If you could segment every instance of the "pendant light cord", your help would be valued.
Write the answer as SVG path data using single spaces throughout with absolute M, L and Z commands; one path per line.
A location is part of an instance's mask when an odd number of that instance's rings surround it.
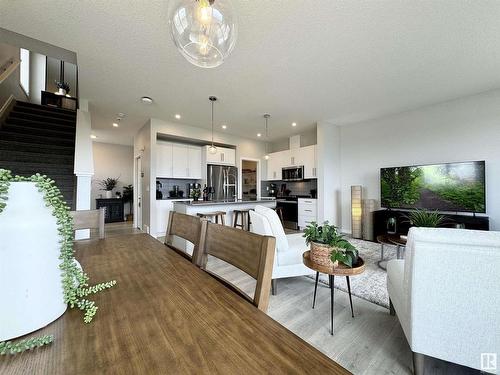
M 211 124 L 212 132 L 211 137 L 212 143 L 212 147 L 214 146 L 213 142 L 214 136 L 214 101 L 212 101 L 211 104 Z

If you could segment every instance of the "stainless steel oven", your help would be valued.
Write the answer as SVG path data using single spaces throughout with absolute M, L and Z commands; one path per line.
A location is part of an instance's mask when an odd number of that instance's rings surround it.
M 282 180 L 285 181 L 300 181 L 304 179 L 304 167 L 302 166 L 296 166 L 294 167 L 288 167 L 282 168 Z

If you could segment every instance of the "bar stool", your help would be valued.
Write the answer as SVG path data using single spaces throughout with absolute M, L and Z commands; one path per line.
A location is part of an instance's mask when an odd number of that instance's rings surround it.
M 282 207 L 277 207 L 279 206 L 275 207 L 275 209 L 274 209 L 276 213 L 277 213 L 280 218 L 282 225 L 284 222 L 283 215 L 283 211 Z
M 250 209 L 243 209 L 241 210 L 233 210 L 234 219 L 233 222 L 233 227 L 235 228 L 239 227 L 244 230 L 249 231 L 250 231 L 250 217 L 249 213 Z M 238 218 L 241 217 L 241 224 L 238 223 Z
M 197 213 L 197 216 L 201 218 L 207 218 L 211 221 L 213 222 L 213 218 L 215 218 L 215 223 L 218 224 L 219 224 L 219 219 L 220 217 L 221 224 L 224 225 L 225 225 L 225 218 L 226 212 L 222 211 L 215 211 L 213 212 Z

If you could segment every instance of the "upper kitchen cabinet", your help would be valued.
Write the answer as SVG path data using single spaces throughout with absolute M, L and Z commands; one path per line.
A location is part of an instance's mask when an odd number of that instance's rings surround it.
M 269 154 L 269 158 L 267 161 L 267 180 L 269 181 L 282 179 L 282 168 L 294 166 L 304 166 L 304 179 L 318 178 L 317 177 L 316 145 L 303 147 L 272 153 Z
M 227 165 L 236 166 L 236 153 L 235 149 L 217 147 L 217 153 L 213 154 L 209 152 L 209 146 L 205 146 L 204 151 L 206 159 L 207 164 Z
M 183 144 L 158 142 L 157 145 L 157 173 L 156 177 L 173 178 L 200 179 L 202 178 L 202 154 L 201 147 Z
M 301 147 L 299 152 L 297 154 L 296 161 L 298 166 L 304 166 L 304 178 L 306 179 L 317 178 L 317 162 L 316 151 L 317 145 L 310 145 L 312 146 Z
M 157 166 L 156 167 L 157 172 L 155 177 L 162 177 L 167 178 L 172 177 L 173 173 L 173 147 L 172 143 L 160 142 L 157 143 L 156 162 Z
M 269 154 L 269 158 L 267 161 L 267 180 L 282 180 L 282 168 L 288 165 L 289 159 L 289 152 L 287 149 L 286 151 L 282 151 Z

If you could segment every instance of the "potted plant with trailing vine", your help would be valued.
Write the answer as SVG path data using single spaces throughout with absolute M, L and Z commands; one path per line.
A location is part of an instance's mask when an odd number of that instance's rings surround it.
M 339 263 L 351 268 L 358 263 L 358 251 L 353 245 L 346 240 L 343 234 L 339 233 L 337 227 L 329 224 L 327 220 L 320 226 L 314 221 L 306 227 L 303 237 L 305 237 L 307 245 L 310 245 L 310 254 L 311 260 L 315 263 L 326 266 L 337 267 Z
M 21 282 L 23 275 L 18 275 L 19 281 L 11 281 L 17 282 L 22 286 L 24 295 L 19 297 L 24 303 L 29 300 L 32 304 L 43 298 L 46 302 L 45 306 L 40 306 L 36 312 L 40 313 L 49 303 L 46 296 L 51 295 L 51 306 L 62 304 L 72 308 L 78 308 L 84 312 L 83 321 L 90 324 L 98 308 L 89 296 L 112 287 L 116 284 L 114 280 L 93 285 L 89 285 L 89 278 L 74 257 L 74 249 L 73 245 L 74 233 L 73 219 L 60 191 L 53 180 L 44 175 L 37 174 L 30 177 L 13 176 L 9 170 L 0 169 L 0 215 L 6 215 L 3 220 L 9 220 L 10 215 L 17 215 L 20 211 L 23 215 L 35 208 L 32 221 L 26 219 L 24 223 L 26 227 L 39 225 L 37 212 L 41 212 L 46 217 L 54 217 L 46 224 L 52 229 L 45 236 L 50 239 L 48 247 L 39 246 L 38 251 L 42 251 L 44 258 L 48 253 L 55 263 L 45 262 L 54 265 L 44 269 L 51 274 L 43 274 L 46 279 L 49 275 L 56 276 L 53 286 L 54 291 L 45 290 L 41 291 L 36 288 L 36 283 L 30 279 L 34 284 L 29 284 L 25 287 Z M 9 341 L 0 341 L 0 355 L 21 353 L 26 350 L 46 345 L 52 342 L 55 337 L 51 335 L 19 340 L 15 342 Z M 1 295 L 2 308 L 0 315 L 7 320 L 12 319 L 16 320 L 15 332 L 26 334 L 33 331 L 31 323 L 24 325 L 16 316 L 12 317 L 13 310 L 9 310 L 9 295 Z M 14 258 L 9 257 L 12 248 L 16 249 L 17 243 L 14 237 L 7 240 L 3 256 L 11 261 L 16 262 Z M 27 206 L 21 197 L 20 192 L 29 191 L 36 203 L 34 207 Z M 30 260 L 25 259 L 21 268 L 17 265 L 15 269 L 23 269 Z M 29 285 L 35 285 L 33 292 L 36 298 L 31 298 L 32 294 Z M 7 332 L 7 337 L 19 337 Z M 13 194 L 17 199 L 8 200 Z M 56 318 L 51 316 L 47 323 Z M 60 285 L 56 280 L 60 276 Z M 45 204 L 39 205 L 40 199 Z M 10 233 L 3 233 L 7 238 Z M 26 276 L 22 282 L 26 282 Z M 23 243 L 21 238 L 18 242 Z

